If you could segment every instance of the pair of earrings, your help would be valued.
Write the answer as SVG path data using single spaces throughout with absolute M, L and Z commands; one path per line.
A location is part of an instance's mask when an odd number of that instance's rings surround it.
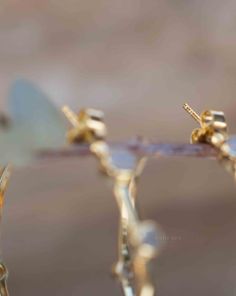
M 154 259 L 158 254 L 161 248 L 161 243 L 163 235 L 161 230 L 157 224 L 152 221 L 141 221 L 138 214 L 136 206 L 136 191 L 137 179 L 144 167 L 147 158 L 135 158 L 135 156 L 127 151 L 122 151 L 110 147 L 105 141 L 107 130 L 104 121 L 104 117 L 102 112 L 92 109 L 82 109 L 78 115 L 67 107 L 63 107 L 63 111 L 73 127 L 68 133 L 67 136 L 70 143 L 86 143 L 90 145 L 90 150 L 99 160 L 102 171 L 114 180 L 114 192 L 120 213 L 120 228 L 118 238 L 119 253 L 118 254 L 118 260 L 113 270 L 121 285 L 124 296 L 152 296 L 156 293 L 150 273 L 150 266 Z M 196 129 L 192 132 L 191 139 L 191 143 L 204 143 L 209 144 L 217 149 L 220 162 L 235 175 L 236 165 L 236 152 L 234 149 L 234 138 L 230 138 L 227 133 L 227 126 L 223 112 L 213 111 L 205 111 L 200 116 L 186 103 L 183 108 L 200 124 L 200 128 Z
M 113 269 L 114 274 L 120 282 L 124 296 L 153 296 L 155 292 L 153 281 L 150 272 L 150 266 L 160 251 L 163 239 L 163 235 L 159 226 L 152 221 L 142 221 L 137 210 L 136 200 L 137 182 L 146 162 L 146 158 L 136 156 L 124 148 L 111 146 L 106 143 L 106 137 L 107 131 L 102 112 L 92 109 L 84 109 L 77 115 L 66 106 L 63 111 L 73 127 L 67 134 L 70 143 L 88 143 L 92 153 L 98 158 L 101 170 L 104 174 L 113 179 L 114 183 L 113 191 L 116 199 L 120 214 L 118 241 L 118 259 Z M 32 151 L 47 147 L 52 149 L 63 145 L 66 126 L 61 115 L 38 90 L 27 83 L 22 81 L 17 83 L 11 95 L 11 110 L 14 120 L 10 125 L 16 129 L 7 131 L 1 135 L 1 159 L 5 161 L 13 160 L 18 162 L 29 161 L 29 154 L 33 158 Z M 193 131 L 191 138 L 192 143 L 206 143 L 216 148 L 219 160 L 229 171 L 236 175 L 236 140 L 228 136 L 224 113 L 215 111 L 206 111 L 200 116 L 185 103 L 184 108 L 200 124 L 200 128 Z M 5 167 L 0 173 L 0 206 L 2 206 L 3 198 L 9 176 L 9 167 Z M 0 296 L 8 296 L 6 285 L 7 270 L 0 260 Z M 16 138 L 21 149 L 11 149 Z M 36 108 L 38 114 L 30 115 Z M 31 147 L 27 141 L 30 135 Z M 32 112 L 27 112 L 26 107 Z

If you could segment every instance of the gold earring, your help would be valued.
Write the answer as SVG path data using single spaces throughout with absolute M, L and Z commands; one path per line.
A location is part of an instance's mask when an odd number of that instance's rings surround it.
M 186 102 L 183 106 L 183 108 L 200 124 L 200 128 L 194 129 L 191 135 L 191 143 L 204 143 L 212 145 L 216 149 L 218 153 L 218 157 L 221 164 L 225 167 L 227 171 L 232 172 L 236 180 L 236 137 L 229 136 L 227 132 L 227 125 L 224 113 L 220 111 L 216 111 L 210 110 L 205 111 L 199 116 Z
M 10 176 L 11 172 L 11 167 L 8 165 L 1 170 L 0 177 L 0 202 L 1 218 L 2 216 L 2 210 L 3 208 L 5 191 L 6 191 Z M 4 262 L 0 262 L 0 296 L 6 296 L 10 295 L 8 293 L 7 284 L 8 272 L 6 266 L 2 263 Z
M 99 161 L 102 169 L 105 174 L 113 179 L 114 183 L 114 187 L 113 191 L 120 211 L 120 227 L 118 237 L 118 261 L 113 268 L 113 272 L 120 282 L 124 296 L 154 296 L 155 290 L 149 272 L 149 266 L 158 253 L 160 245 L 160 235 L 159 230 L 154 222 L 150 221 L 141 221 L 136 208 L 136 188 L 137 178 L 140 174 L 145 164 L 145 159 L 138 160 L 131 154 L 127 151 L 112 151 L 105 139 L 107 130 L 104 121 L 103 112 L 92 109 L 87 109 L 83 110 L 77 115 L 67 107 L 63 107 L 63 112 L 71 123 L 73 127 L 67 134 L 68 140 L 72 143 L 89 143 L 91 152 L 95 154 Z M 122 162 L 125 158 L 125 163 Z

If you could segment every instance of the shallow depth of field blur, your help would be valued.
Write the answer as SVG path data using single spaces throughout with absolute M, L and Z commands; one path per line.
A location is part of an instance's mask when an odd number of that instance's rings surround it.
M 66 103 L 76 110 L 82 107 L 92 107 L 102 109 L 106 115 L 110 140 L 128 139 L 138 134 L 160 142 L 188 142 L 190 133 L 196 124 L 182 109 L 183 102 L 187 101 L 198 111 L 210 108 L 225 111 L 231 134 L 236 132 L 236 1 L 159 0 L 98 0 L 47 0 L 2 0 L 0 6 L 0 108 L 7 111 L 7 95 L 11 82 L 20 77 L 32 80 L 60 107 Z M 97 172 L 97 164 L 93 158 L 66 160 L 15 170 L 7 194 L 3 220 L 3 255 L 10 271 L 9 284 L 10 294 L 20 296 L 65 295 L 121 295 L 118 284 L 111 278 L 109 270 L 117 255 L 116 239 L 118 215 L 117 207 L 111 192 L 111 184 Z M 158 295 L 179 296 L 188 293 L 192 296 L 207 295 L 234 295 L 236 290 L 235 274 L 236 270 L 236 187 L 229 175 L 213 160 L 174 158 L 150 160 L 139 183 L 138 199 L 142 217 L 146 219 L 153 219 L 160 223 L 166 232 L 166 246 L 155 264 L 155 281 L 158 287 Z

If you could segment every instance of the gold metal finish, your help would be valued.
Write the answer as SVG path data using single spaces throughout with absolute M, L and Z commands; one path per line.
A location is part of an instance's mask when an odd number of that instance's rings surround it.
M 200 128 L 195 129 L 192 133 L 191 138 L 191 142 L 194 143 L 207 143 L 217 147 L 223 143 L 228 137 L 227 132 L 227 125 L 225 119 L 224 113 L 219 111 L 215 111 L 211 110 L 205 111 L 200 115 L 198 115 L 186 102 L 183 107 L 200 125 Z
M 232 172 L 234 177 L 236 181 L 236 151 L 234 146 L 232 149 L 232 145 L 230 142 L 230 138 L 227 132 L 227 125 L 224 114 L 223 112 L 219 111 L 208 110 L 204 112 L 199 116 L 186 102 L 183 107 L 200 125 L 200 128 L 193 130 L 191 137 L 191 143 L 205 143 L 209 144 L 215 148 L 217 152 L 220 163 L 224 166 L 226 170 Z
M 0 263 L 0 296 L 9 296 L 9 295 L 7 287 L 7 283 L 8 273 L 6 266 L 2 263 Z
M 11 166 L 10 165 L 6 166 L 3 170 L 2 168 L 0 179 L 0 208 L 2 208 L 3 207 L 5 191 L 6 191 L 10 176 L 11 172 Z
M 197 121 L 200 125 L 201 123 L 201 118 L 190 106 L 186 103 L 184 103 L 183 108 Z
M 9 180 L 11 172 L 11 167 L 12 166 L 8 165 L 1 170 L 0 181 L 0 210 L 2 211 L 3 206 L 4 202 L 4 197 L 5 193 Z M 2 263 L 0 263 L 0 296 L 9 296 L 7 285 L 8 272 L 6 266 Z
M 95 140 L 103 140 L 106 135 L 106 127 L 103 121 L 104 116 L 102 112 L 94 109 L 82 109 L 78 115 L 68 108 L 68 106 L 64 106 L 62 110 L 67 118 L 74 128 L 68 132 L 67 137 L 70 143 L 91 143 Z
M 106 127 L 103 121 L 103 114 L 99 111 L 91 109 L 87 109 L 83 110 L 77 115 L 67 107 L 63 107 L 63 112 L 71 123 L 74 128 L 67 135 L 70 142 L 75 143 L 82 142 L 89 143 L 91 152 L 95 154 L 98 159 L 103 172 L 114 180 L 114 193 L 118 206 L 120 214 L 120 223 L 118 237 L 118 260 L 113 269 L 113 273 L 121 284 L 123 295 L 128 296 L 153 296 L 155 290 L 149 272 L 150 264 L 159 252 L 158 234 L 158 229 L 155 223 L 147 221 L 141 222 L 136 207 L 136 190 L 137 180 L 143 169 L 145 164 L 146 158 L 137 159 L 133 167 L 129 168 L 118 167 L 114 161 L 111 149 L 105 140 L 106 132 Z

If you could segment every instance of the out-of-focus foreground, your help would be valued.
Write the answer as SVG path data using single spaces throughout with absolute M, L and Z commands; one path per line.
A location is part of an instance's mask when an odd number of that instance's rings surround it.
M 6 99 L 10 84 L 15 78 L 24 77 L 32 80 L 40 87 L 60 106 L 67 103 L 75 109 L 88 106 L 104 110 L 111 139 L 126 139 L 137 134 L 160 141 L 187 142 L 195 123 L 182 111 L 182 103 L 187 100 L 199 111 L 209 107 L 225 111 L 231 133 L 236 132 L 235 126 L 236 60 L 235 56 L 236 42 L 236 3 L 231 0 L 223 1 L 167 1 L 109 0 L 93 1 L 55 0 L 27 1 L 7 0 L 0 3 L 0 81 L 1 107 L 6 110 Z M 54 162 L 34 167 L 16 170 L 10 183 L 4 214 L 4 257 L 10 271 L 9 283 L 11 295 L 23 296 L 30 295 L 121 295 L 118 286 L 109 276 L 109 269 L 116 256 L 116 237 L 118 213 L 110 185 L 97 172 L 96 162 L 91 158 Z M 236 223 L 236 189 L 231 178 L 213 160 L 173 159 L 150 160 L 140 181 L 138 198 L 143 217 L 153 219 L 160 223 L 166 232 L 166 247 L 155 266 L 159 295 L 183 295 L 188 291 L 192 296 L 207 295 L 233 295 L 235 291 L 236 241 L 235 229 Z

